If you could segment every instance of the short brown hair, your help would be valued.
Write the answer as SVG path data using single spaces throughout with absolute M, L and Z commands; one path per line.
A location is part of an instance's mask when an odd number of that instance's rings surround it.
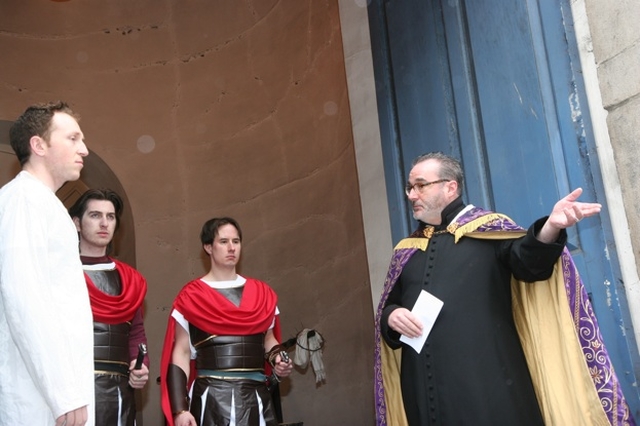
M 240 241 L 242 241 L 242 232 L 240 227 L 238 223 L 235 219 L 228 217 L 222 217 L 220 218 L 213 218 L 209 220 L 204 224 L 202 228 L 200 237 L 202 245 L 212 244 L 214 240 L 216 235 L 218 235 L 218 230 L 223 226 L 229 224 L 235 227 L 238 233 Z
M 79 122 L 79 116 L 73 112 L 66 102 L 59 101 L 46 103 L 36 104 L 28 107 L 25 111 L 12 125 L 9 132 L 10 138 L 10 144 L 22 167 L 29 159 L 31 154 L 30 141 L 33 136 L 39 136 L 47 142 L 51 132 L 51 125 L 52 119 L 55 113 L 67 113 Z

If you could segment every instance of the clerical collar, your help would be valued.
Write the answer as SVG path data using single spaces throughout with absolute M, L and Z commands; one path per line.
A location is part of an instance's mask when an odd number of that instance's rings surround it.
M 463 203 L 460 197 L 458 197 L 445 207 L 441 213 L 441 224 L 434 226 L 420 221 L 418 227 L 408 238 L 430 238 L 434 235 L 446 233 L 448 232 L 453 233 L 453 231 L 449 227 L 460 218 L 476 207 L 472 204 L 466 205 Z M 455 230 L 455 225 L 453 229 Z
M 432 225 L 420 221 L 418 228 L 409 236 L 412 238 L 431 238 L 432 235 L 437 234 L 445 233 L 448 226 L 465 207 L 461 197 L 457 197 L 441 211 L 441 223 L 438 225 Z

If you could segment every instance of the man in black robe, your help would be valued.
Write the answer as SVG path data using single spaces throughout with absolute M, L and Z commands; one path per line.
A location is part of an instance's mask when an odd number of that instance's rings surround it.
M 392 421 L 381 417 L 388 415 L 378 404 L 378 424 L 398 423 L 413 426 L 440 425 L 540 425 L 544 423 L 513 317 L 510 285 L 512 276 L 522 281 L 533 282 L 549 278 L 566 242 L 566 228 L 600 211 L 600 204 L 576 202 L 582 190 L 577 189 L 557 203 L 549 216 L 536 221 L 522 237 L 497 240 L 462 238 L 457 241 L 449 225 L 477 208 L 462 203 L 463 174 L 459 161 L 440 153 L 430 153 L 416 158 L 409 176 L 406 192 L 420 226 L 411 237 L 426 239 L 425 247 L 409 254 L 410 258 L 402 260 L 397 280 L 383 300 L 377 326 L 385 343 L 393 350 L 402 347 L 400 384 L 406 420 Z M 420 353 L 400 341 L 401 334 L 412 339 L 423 334 L 423 324 L 411 310 L 422 290 L 445 302 Z M 382 378 L 377 369 L 376 380 L 382 382 Z

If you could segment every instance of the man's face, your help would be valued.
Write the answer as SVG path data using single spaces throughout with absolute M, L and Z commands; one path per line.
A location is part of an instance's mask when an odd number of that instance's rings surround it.
M 417 220 L 433 225 L 438 225 L 442 222 L 441 214 L 442 210 L 456 197 L 454 185 L 456 183 L 452 181 L 447 181 L 424 186 L 421 191 L 415 189 L 411 189 L 408 194 L 408 198 L 412 205 L 413 217 Z M 408 185 L 421 184 L 426 184 L 440 180 L 439 173 L 440 166 L 438 160 L 430 159 L 415 165 L 410 172 L 408 180 Z
M 114 206 L 111 201 L 103 200 L 89 200 L 87 203 L 87 208 L 81 219 L 74 218 L 74 222 L 79 233 L 80 237 L 80 250 L 81 254 L 93 256 L 101 256 L 106 254 L 106 249 L 113 238 L 117 222 L 117 219 Z
M 68 114 L 59 112 L 54 114 L 51 124 L 51 130 L 49 140 L 45 142 L 44 148 L 47 167 L 56 186 L 58 188 L 68 181 L 73 181 L 78 179 L 83 166 L 83 157 L 89 154 L 84 141 L 84 136 L 76 120 Z
M 232 224 L 227 224 L 218 228 L 218 232 L 211 245 L 205 245 L 205 249 L 210 256 L 212 264 L 221 267 L 235 267 L 240 260 L 241 248 L 241 243 L 237 229 Z

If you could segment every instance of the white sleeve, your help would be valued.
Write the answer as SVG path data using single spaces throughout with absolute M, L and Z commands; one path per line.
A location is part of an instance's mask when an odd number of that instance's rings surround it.
M 278 307 L 276 306 L 274 318 L 272 321 L 271 326 L 270 324 L 269 330 L 273 329 L 275 326 L 275 321 L 277 316 L 280 313 Z
M 175 309 L 172 310 L 171 316 L 175 319 L 176 323 L 180 325 L 186 332 L 189 337 L 189 342 L 191 355 L 191 359 L 195 359 L 197 354 L 196 355 L 196 350 L 191 343 L 190 334 L 189 323 L 179 311 Z

